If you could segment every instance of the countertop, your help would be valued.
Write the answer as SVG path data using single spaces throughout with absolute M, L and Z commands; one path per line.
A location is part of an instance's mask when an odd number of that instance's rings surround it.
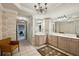
M 77 36 L 76 38 L 76 34 L 69 34 L 57 33 L 53 33 L 49 35 L 52 35 L 64 37 L 72 38 L 77 39 L 79 39 Z
M 66 37 L 70 38 L 79 39 L 76 35 L 77 34 L 70 34 L 58 33 L 52 33 L 47 35 L 53 35 L 56 36 Z M 36 33 L 38 34 L 34 34 L 37 35 L 46 35 L 45 33 Z

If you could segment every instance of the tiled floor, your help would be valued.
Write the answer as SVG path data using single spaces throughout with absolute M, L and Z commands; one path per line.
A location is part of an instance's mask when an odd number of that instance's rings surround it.
M 26 40 L 22 40 L 24 41 L 20 41 L 20 51 L 19 53 L 17 49 L 13 52 L 13 56 L 41 56 L 41 54 L 36 50 L 41 48 L 47 45 L 43 45 L 39 47 L 34 47 Z M 67 53 L 55 48 L 54 46 L 53 49 L 54 47 L 57 51 L 58 50 L 68 55 L 71 55 Z M 9 54 L 5 54 L 4 52 L 5 57 L 6 56 L 11 55 Z M 51 47 L 53 46 L 49 46 Z
M 21 41 L 20 44 L 20 52 L 17 51 L 17 49 L 13 52 L 13 56 L 41 56 L 39 52 L 34 48 L 36 47 L 33 47 L 33 46 L 29 44 L 27 40 L 23 40 L 25 41 Z M 3 55 L 7 55 L 7 54 L 5 54 Z M 11 54 L 8 54 L 8 56 L 9 55 Z
M 20 52 L 18 53 L 14 53 L 14 56 L 41 56 L 39 52 L 34 48 L 36 47 L 34 47 L 27 42 L 29 41 L 23 40 L 25 41 L 21 41 L 20 44 Z

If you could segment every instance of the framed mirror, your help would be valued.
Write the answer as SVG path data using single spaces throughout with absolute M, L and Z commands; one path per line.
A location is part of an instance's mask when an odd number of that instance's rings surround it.
M 36 19 L 35 26 L 35 33 L 43 33 L 44 26 L 43 28 L 44 25 L 44 23 L 43 19 Z
M 79 34 L 79 17 L 74 17 L 76 18 L 71 18 L 67 21 L 57 21 L 53 23 L 52 24 L 53 30 L 52 28 L 53 32 L 57 33 L 70 34 Z

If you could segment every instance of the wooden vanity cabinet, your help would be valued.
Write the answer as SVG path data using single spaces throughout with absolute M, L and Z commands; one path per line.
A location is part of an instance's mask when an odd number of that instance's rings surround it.
M 58 48 L 62 49 L 67 52 L 70 52 L 70 39 L 65 37 L 59 37 L 58 42 Z
M 39 43 L 38 41 L 39 45 L 42 45 L 46 43 L 46 36 L 45 35 L 41 35 L 37 38 L 39 38 Z
M 71 53 L 75 55 L 78 55 L 79 57 L 79 39 L 70 39 L 70 48 L 69 46 L 70 50 L 70 54 Z
M 54 46 L 57 47 L 57 36 L 49 36 L 48 38 L 48 42 L 49 44 Z
M 52 44 L 52 40 L 51 36 L 52 38 L 51 34 L 49 37 L 48 35 L 48 43 L 51 44 Z
M 62 50 L 72 54 L 75 55 L 79 55 L 79 40 L 77 39 L 70 38 L 64 37 L 58 37 L 58 48 L 62 49 Z
M 46 42 L 46 36 L 44 35 L 35 35 L 35 39 L 33 39 L 34 43 L 35 46 L 39 46 L 45 44 Z
M 32 42 L 31 42 L 33 46 L 38 46 L 38 36 L 36 34 L 33 38 L 32 36 Z
M 48 38 L 48 43 L 51 45 L 60 49 L 73 55 L 79 56 L 79 39 L 73 38 L 64 37 L 60 36 L 49 35 Z M 35 35 L 35 38 L 33 39 L 34 45 L 39 46 L 44 45 L 46 42 L 46 36 L 44 35 Z
M 66 46 L 66 42 L 64 37 L 58 37 L 58 48 L 63 49 L 61 50 L 65 50 Z

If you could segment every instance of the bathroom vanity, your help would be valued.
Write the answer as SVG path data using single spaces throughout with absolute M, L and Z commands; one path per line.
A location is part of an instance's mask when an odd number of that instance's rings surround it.
M 79 38 L 75 36 L 77 35 L 73 34 L 64 34 L 58 33 L 55 33 L 48 35 L 48 44 L 49 44 L 57 48 L 61 49 L 61 50 L 69 53 L 73 55 L 77 55 L 75 56 L 79 55 Z M 34 41 L 32 42 L 34 42 L 36 46 L 40 46 L 45 45 L 46 41 L 46 35 L 42 34 L 44 35 L 35 35 L 35 39 L 33 39 Z
M 74 55 L 79 55 L 79 38 L 75 37 L 77 36 L 73 34 L 65 34 L 56 33 L 52 34 L 50 37 L 49 35 L 49 39 L 47 40 L 49 40 L 49 44 L 50 44 L 62 50 Z

